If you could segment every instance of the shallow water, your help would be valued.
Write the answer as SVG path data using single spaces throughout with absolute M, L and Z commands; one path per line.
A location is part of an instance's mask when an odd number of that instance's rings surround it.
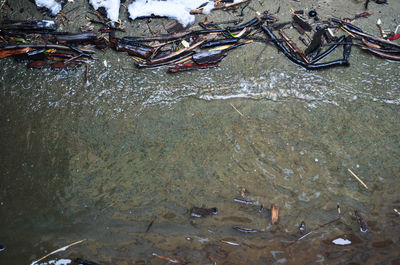
M 47 253 L 80 239 L 87 240 L 47 259 L 80 257 L 103 264 L 168 264 L 151 255 L 155 253 L 194 264 L 399 264 L 399 218 L 392 209 L 400 207 L 399 189 L 400 155 L 400 100 L 399 63 L 380 59 L 353 49 L 350 67 L 311 72 L 293 65 L 270 45 L 254 44 L 232 51 L 219 68 L 169 75 L 165 68 L 138 70 L 127 56 L 109 51 L 105 54 L 98 52 L 99 61 L 91 64 L 87 83 L 84 67 L 71 71 L 27 70 L 24 65 L 9 59 L 1 60 L 0 133 L 1 137 L 0 244 L 7 248 L 0 253 L 0 264 L 28 264 Z M 376 33 L 374 22 L 382 12 L 385 25 L 393 27 L 393 19 L 399 21 L 399 2 L 387 6 L 369 5 L 377 15 L 359 22 L 367 31 Z M 337 221 L 323 227 L 295 244 L 290 244 L 301 236 L 298 227 L 303 220 L 308 231 L 337 218 L 337 203 L 341 206 L 342 217 Z M 189 209 L 194 206 L 218 207 L 218 215 L 200 219 L 190 218 Z M 324 1 L 320 12 L 331 12 L 343 6 L 347 1 Z M 279 206 L 279 223 L 271 226 L 269 209 L 272 203 Z M 361 233 L 353 210 L 358 210 L 367 222 L 368 232 Z M 246 199 L 257 203 L 253 207 L 233 202 L 246 187 Z M 233 226 L 257 229 L 259 233 L 245 234 L 232 230 Z M 346 238 L 353 243 L 344 247 L 331 244 L 335 238 Z M 353 170 L 368 186 L 368 191 L 352 177 L 347 169 Z M 353 0 L 351 14 L 363 12 L 361 3 Z M 297 8 L 303 7 L 301 3 L 284 2 L 281 10 L 293 5 Z M 26 10 L 24 14 L 12 13 L 16 17 L 32 12 L 33 16 L 40 17 L 36 11 Z M 238 246 L 229 245 L 220 240 L 235 242 Z M 347 9 L 337 15 L 350 15 Z M 224 19 L 235 16 L 224 12 Z M 83 1 L 75 0 L 76 5 L 84 5 Z M 153 219 L 153 224 L 146 234 L 146 230 Z M 288 12 L 281 11 L 282 20 Z M 341 50 L 332 56 L 340 56 Z

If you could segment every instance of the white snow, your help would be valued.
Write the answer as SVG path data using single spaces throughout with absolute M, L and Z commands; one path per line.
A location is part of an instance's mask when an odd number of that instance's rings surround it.
M 197 8 L 203 4 L 206 4 L 202 11 L 205 14 L 209 14 L 214 7 L 214 1 L 208 0 L 136 0 L 128 6 L 128 11 L 132 20 L 136 19 L 138 17 L 155 15 L 156 16 L 165 16 L 176 20 L 185 27 L 188 25 L 193 24 L 195 20 L 195 16 L 190 14 L 190 11 Z M 112 21 L 118 21 L 120 5 L 120 0 L 89 0 L 89 2 L 93 7 L 96 10 L 103 6 L 106 10 L 108 19 Z M 61 4 L 55 0 L 35 0 L 36 5 L 39 7 L 44 7 L 50 10 L 52 15 L 56 15 L 60 12 L 62 8 Z M 243 0 L 236 0 L 233 2 L 239 2 Z
M 60 259 L 58 260 L 53 264 L 58 265 L 66 265 L 71 263 L 72 261 L 69 259 Z M 49 264 L 51 264 L 50 262 Z
M 69 259 L 59 259 L 57 260 L 51 260 L 47 262 L 41 263 L 38 265 L 66 265 L 71 264 L 72 261 Z
M 104 7 L 106 10 L 108 19 L 109 19 L 112 21 L 118 21 L 119 16 L 120 0 L 89 0 L 89 2 L 93 7 L 96 10 L 101 7 Z
M 211 12 L 214 7 L 214 2 L 209 2 L 203 9 L 202 13 L 207 15 L 208 14 Z
M 332 241 L 332 242 L 337 245 L 347 245 L 351 244 L 351 241 L 346 239 L 340 238 L 338 238 Z
M 190 14 L 190 11 L 197 8 L 205 3 L 209 4 L 209 0 L 169 0 L 165 1 L 153 0 L 137 0 L 128 6 L 128 11 L 130 15 L 130 18 L 134 20 L 138 17 L 155 15 L 158 16 L 166 16 L 170 18 L 175 19 L 181 24 L 185 27 L 188 25 L 193 24 L 195 20 L 195 16 Z M 206 11 L 209 12 L 210 7 L 207 5 Z
M 62 8 L 61 3 L 59 3 L 54 0 L 35 0 L 36 5 L 39 7 L 44 7 L 48 9 L 49 9 L 53 16 L 57 15 L 58 13 Z

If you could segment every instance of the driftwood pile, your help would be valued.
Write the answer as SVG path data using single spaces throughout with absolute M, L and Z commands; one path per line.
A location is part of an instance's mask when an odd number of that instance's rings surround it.
M 280 22 L 278 18 L 265 12 L 243 24 L 223 27 L 219 23 L 200 22 L 201 30 L 185 30 L 172 33 L 142 37 L 127 37 L 116 38 L 116 28 L 106 27 L 97 32 L 88 32 L 73 34 L 66 32 L 58 32 L 56 23 L 52 20 L 30 21 L 3 21 L 0 28 L 0 58 L 13 57 L 20 61 L 26 61 L 28 68 L 40 68 L 49 67 L 59 69 L 67 69 L 76 67 L 84 64 L 88 67 L 90 60 L 96 60 L 94 47 L 103 50 L 111 48 L 119 52 L 125 52 L 134 59 L 137 68 L 152 68 L 162 66 L 167 66 L 170 73 L 215 67 L 228 55 L 229 51 L 238 47 L 256 42 L 270 43 L 276 46 L 289 60 L 302 67 L 311 70 L 342 66 L 349 66 L 350 53 L 353 46 L 357 47 L 373 55 L 392 60 L 400 60 L 400 45 L 394 41 L 400 36 L 394 31 L 379 37 L 369 34 L 351 23 L 357 18 L 370 16 L 367 12 L 357 15 L 352 19 L 346 19 L 332 18 L 325 21 L 320 21 L 315 29 L 308 22 L 303 11 L 292 11 L 292 21 Z M 297 29 L 300 35 L 299 39 L 306 45 L 306 49 L 302 50 L 286 35 L 285 31 L 289 26 Z M 341 46 L 344 52 L 341 58 L 328 61 L 320 62 L 334 50 Z M 316 11 L 310 11 L 307 17 L 316 19 Z

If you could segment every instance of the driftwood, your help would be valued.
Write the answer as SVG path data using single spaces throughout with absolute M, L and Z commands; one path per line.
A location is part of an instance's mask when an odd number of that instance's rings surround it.
M 48 49 L 53 49 L 66 50 L 70 50 L 77 51 L 78 50 L 84 53 L 90 54 L 94 54 L 96 52 L 95 51 L 87 49 L 80 49 L 73 47 L 64 45 L 50 44 L 10 44 L 0 48 L 2 50 L 7 50 L 24 48 L 43 49 L 41 48 Z
M 338 19 L 332 19 L 332 21 L 341 25 L 343 29 L 344 29 L 349 32 L 362 37 L 372 40 L 379 43 L 400 49 L 400 44 L 398 44 L 389 40 L 388 40 L 374 36 L 364 32 L 360 29 L 356 27 L 355 26 L 345 22 Z
M 191 31 L 184 31 L 147 37 L 124 37 L 120 39 L 115 37 L 115 30 L 109 29 L 109 38 L 98 38 L 96 32 L 73 34 L 62 32 L 56 32 L 56 24 L 52 20 L 32 21 L 4 21 L 1 27 L 4 38 L 0 45 L 0 56 L 7 57 L 20 53 L 19 58 L 31 60 L 29 67 L 39 68 L 47 66 L 40 61 L 46 60 L 58 60 L 60 68 L 78 62 L 78 58 L 83 56 L 91 58 L 95 52 L 89 49 L 76 47 L 76 43 L 88 43 L 93 44 L 100 49 L 111 47 L 117 51 L 127 52 L 135 60 L 138 68 L 147 68 L 175 64 L 175 67 L 170 67 L 169 72 L 185 71 L 193 69 L 201 69 L 218 66 L 219 62 L 226 56 L 229 50 L 257 41 L 272 43 L 292 62 L 308 70 L 316 70 L 340 66 L 349 66 L 349 60 L 352 46 L 354 45 L 374 55 L 393 60 L 400 60 L 400 44 L 365 33 L 359 28 L 341 19 L 333 18 L 329 20 L 352 36 L 337 38 L 331 35 L 332 25 L 316 31 L 310 43 L 306 42 L 307 47 L 304 51 L 299 48 L 296 43 L 287 37 L 281 29 L 290 22 L 275 23 L 278 19 L 265 13 L 263 16 L 254 18 L 240 25 L 222 28 L 213 23 L 200 23 L 204 29 Z M 343 58 L 323 63 L 317 63 L 335 50 L 339 46 L 343 46 Z M 65 58 L 49 55 L 47 49 L 66 50 L 73 51 L 79 54 L 70 58 Z M 294 12 L 292 18 L 294 24 L 298 25 L 302 32 L 312 30 L 311 25 Z M 48 42 L 44 44 L 21 44 L 9 43 L 8 40 L 17 41 L 31 39 Z M 323 36 L 331 43 L 330 47 L 321 52 L 324 46 Z M 54 33 L 54 35 L 26 35 L 33 32 L 48 33 Z M 278 29 L 282 39 L 278 39 L 272 31 Z M 216 51 L 201 52 L 197 48 L 204 49 L 212 48 Z M 253 36 L 263 31 L 266 37 Z M 144 41 L 152 44 L 144 45 Z
M 37 30 L 41 30 L 54 31 L 57 29 L 57 24 L 52 20 L 44 20 L 30 21 L 4 20 L 0 28 L 3 30 L 27 31 Z
M 300 65 L 308 70 L 316 70 L 333 67 L 342 66 L 349 66 L 349 62 L 348 61 L 351 50 L 351 44 L 344 45 L 343 52 L 343 59 L 319 64 L 310 64 L 293 56 L 291 52 L 285 47 L 281 41 L 279 41 L 269 28 L 265 26 L 261 26 L 263 30 L 267 35 L 278 48 L 278 49 L 282 51 L 287 58 L 296 64 Z
M 97 38 L 97 34 L 94 32 L 85 32 L 87 33 L 72 34 L 57 36 L 55 38 L 57 42 L 62 43 L 78 43 L 89 42 L 93 41 Z

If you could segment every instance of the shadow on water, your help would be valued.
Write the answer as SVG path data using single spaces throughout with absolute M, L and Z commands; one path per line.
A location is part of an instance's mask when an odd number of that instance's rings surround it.
M 0 211 L 2 217 L 0 221 L 2 229 L 1 240 L 7 241 L 6 246 L 5 256 L 19 257 L 26 250 L 32 247 L 33 241 L 39 242 L 43 236 L 54 231 L 68 228 L 67 221 L 59 210 L 59 198 L 64 196 L 63 186 L 69 184 L 69 176 L 68 167 L 70 156 L 66 147 L 67 132 L 59 130 L 61 123 L 56 117 L 48 115 L 47 110 L 40 110 L 33 112 L 27 109 L 28 104 L 22 97 L 17 103 L 3 94 L 1 102 L 1 116 L 0 121 L 1 139 L 1 157 L 0 161 L 1 175 L 1 204 Z M 8 264 L 16 264 L 24 261 L 16 259 L 6 260 Z

